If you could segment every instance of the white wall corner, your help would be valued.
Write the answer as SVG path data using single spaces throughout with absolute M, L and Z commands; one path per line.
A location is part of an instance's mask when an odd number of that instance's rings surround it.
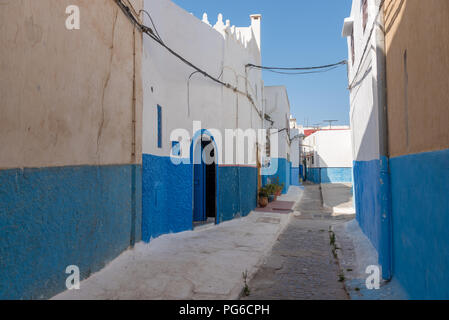
M 347 18 L 345 18 L 344 21 L 342 33 L 342 37 L 346 38 L 347 37 L 351 36 L 353 29 L 354 19 L 351 17 Z

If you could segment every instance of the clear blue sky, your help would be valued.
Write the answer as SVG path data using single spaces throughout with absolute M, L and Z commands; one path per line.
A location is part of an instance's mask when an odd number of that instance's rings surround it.
M 262 13 L 262 53 L 263 65 L 272 66 L 300 67 L 330 64 L 347 58 L 347 49 L 346 40 L 341 37 L 342 26 L 344 18 L 350 15 L 351 0 L 229 0 L 225 1 L 211 0 L 173 0 L 176 4 L 200 18 L 204 11 L 208 13 L 210 23 L 215 24 L 218 13 L 222 13 L 225 19 L 230 19 L 232 25 L 239 27 L 250 26 L 249 14 Z M 303 124 L 306 117 L 310 125 L 320 123 L 324 120 L 331 119 L 339 120 L 338 125 L 349 124 L 349 98 L 347 89 L 347 80 L 346 67 L 343 66 L 327 73 L 308 75 L 286 76 L 274 74 L 270 72 L 264 72 L 264 80 L 266 85 L 285 85 L 288 90 L 292 113 L 297 119 L 298 123 Z

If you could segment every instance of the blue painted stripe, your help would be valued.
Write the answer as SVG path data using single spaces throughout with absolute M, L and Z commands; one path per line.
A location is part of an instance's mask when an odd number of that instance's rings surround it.
M 354 185 L 356 212 L 356 217 L 361 229 L 366 235 L 378 252 L 380 246 L 381 227 L 380 223 L 381 219 L 380 214 L 380 164 L 380 160 L 373 160 L 371 161 L 355 161 L 353 165 Z
M 449 215 L 449 199 L 448 195 L 449 177 L 449 150 L 445 150 L 390 158 L 393 224 L 393 272 L 412 299 L 449 299 L 449 248 L 448 237 Z
M 300 186 L 300 179 L 301 175 L 300 168 L 298 167 L 292 167 L 291 170 L 291 185 L 298 186 Z
M 282 193 L 285 194 L 287 193 L 290 186 L 290 174 L 291 176 L 290 169 L 291 164 L 287 159 L 281 158 L 276 158 L 271 161 L 277 161 L 277 165 L 278 165 L 276 173 L 272 175 L 262 177 L 262 182 L 265 186 L 268 182 L 268 180 L 273 180 L 271 179 L 279 178 L 279 183 L 284 184 L 284 187 Z
M 143 158 L 143 196 L 142 239 L 147 242 L 163 234 L 179 232 L 193 229 L 193 164 L 174 165 L 169 157 L 163 157 L 145 154 Z M 248 215 L 257 205 L 257 168 L 253 167 L 227 166 L 218 166 L 217 175 L 217 201 L 218 221 L 221 222 Z
M 316 183 L 352 183 L 352 168 L 307 168 L 307 180 Z
M 237 217 L 246 216 L 257 206 L 257 168 L 252 167 L 220 166 L 219 169 L 219 185 L 220 189 L 219 198 L 220 217 L 221 221 L 228 221 Z
M 147 242 L 154 238 L 164 234 L 191 230 L 193 225 L 192 197 L 193 193 L 192 185 L 193 181 L 193 166 L 189 164 L 174 165 L 169 157 L 162 157 L 145 154 L 143 155 L 142 194 L 142 239 Z
M 141 209 L 140 200 L 133 203 L 133 199 L 141 199 L 141 165 L 119 165 L 117 166 L 86 166 L 6 170 L 0 171 L 0 299 L 31 299 L 48 298 L 64 290 L 66 278 L 65 270 L 68 265 L 78 265 L 83 279 L 104 267 L 109 262 L 129 247 L 133 239 L 139 242 Z M 132 186 L 134 180 L 136 187 Z M 135 220 L 132 216 L 134 211 Z

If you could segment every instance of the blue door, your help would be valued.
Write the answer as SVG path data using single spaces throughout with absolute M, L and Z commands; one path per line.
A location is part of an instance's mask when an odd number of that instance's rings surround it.
M 205 198 L 206 190 L 206 186 L 205 182 L 206 174 L 206 166 L 201 157 L 200 163 L 195 163 L 194 166 L 194 216 L 193 218 L 194 222 L 199 222 L 207 220 L 206 215 L 206 196 Z M 203 143 L 201 143 L 201 155 L 203 154 Z

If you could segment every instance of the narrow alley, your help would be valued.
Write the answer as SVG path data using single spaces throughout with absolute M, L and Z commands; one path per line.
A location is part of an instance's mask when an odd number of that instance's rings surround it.
M 55 300 L 127 300 L 168 299 L 207 300 L 238 299 L 244 286 L 243 274 L 246 273 L 250 278 L 255 273 L 262 260 L 270 250 L 274 242 L 280 235 L 291 219 L 291 214 L 271 213 L 253 211 L 250 215 L 217 225 L 207 225 L 197 228 L 193 231 L 165 235 L 154 240 L 150 244 L 141 243 L 132 250 L 128 250 L 111 262 L 103 269 L 81 282 L 79 290 L 68 290 L 54 297 Z M 292 187 L 287 195 L 282 196 L 279 200 L 289 200 L 300 199 L 303 190 L 297 187 Z
M 271 299 L 276 300 L 282 299 L 305 300 L 311 299 L 318 300 L 343 300 L 349 298 L 344 285 L 342 275 L 338 261 L 333 253 L 334 239 L 333 241 L 330 226 L 351 220 L 353 216 L 345 216 L 333 217 L 329 209 L 323 208 L 322 195 L 320 189 L 320 185 L 306 184 L 302 199 L 295 209 L 295 215 L 283 233 L 279 236 L 270 254 L 255 276 L 248 284 L 249 295 L 242 299 L 263 300 Z
M 212 1 L 208 0 L 20 0 L 0 0 L 0 300 L 176 300 L 185 300 L 207 309 L 218 300 L 239 306 L 267 300 L 265 312 L 280 300 L 449 300 L 449 196 L 449 0 L 327 0 L 321 1 L 283 0 Z M 178 315 L 194 315 L 171 308 Z

